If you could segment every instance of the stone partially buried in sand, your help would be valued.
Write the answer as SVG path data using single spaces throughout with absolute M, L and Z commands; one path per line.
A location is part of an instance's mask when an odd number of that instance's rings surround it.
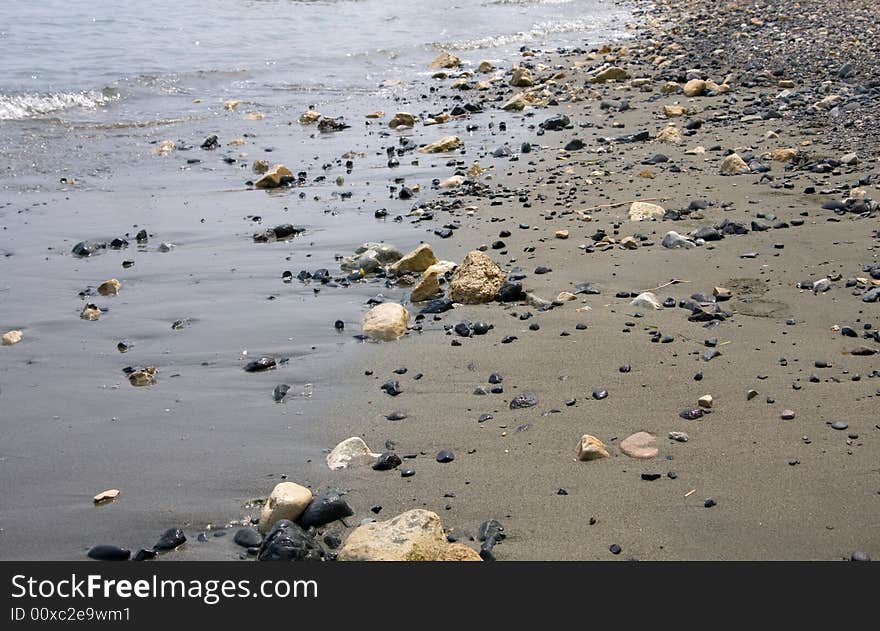
M 94 496 L 93 500 L 94 504 L 99 504 L 108 503 L 116 499 L 120 495 L 121 491 L 117 489 L 108 489 L 99 493 Z
M 409 313 L 406 308 L 397 303 L 387 302 L 376 306 L 365 314 L 363 320 L 363 333 L 372 339 L 382 341 L 393 341 L 404 335 L 406 331 L 409 319 Z
M 358 437 L 351 437 L 336 445 L 326 458 L 327 465 L 332 470 L 341 470 L 359 464 L 372 464 L 380 455 L 371 451 L 362 438 Z
M 470 251 L 462 263 L 453 274 L 450 283 L 450 296 L 453 301 L 465 304 L 477 304 L 489 302 L 494 300 L 504 282 L 506 276 L 502 269 L 485 254 L 478 251 Z
M 641 221 L 654 218 L 662 218 L 665 213 L 665 209 L 658 205 L 646 202 L 635 201 L 630 206 L 628 213 L 629 219 L 632 221 Z
M 733 153 L 722 160 L 720 167 L 720 171 L 721 175 L 735 175 L 746 174 L 750 172 L 750 168 L 745 162 L 737 153 Z
M 447 51 L 443 51 L 439 56 L 432 61 L 429 67 L 434 68 L 454 68 L 459 66 L 463 63 L 460 58 L 452 54 Z
M 116 296 L 121 288 L 121 283 L 118 279 L 112 278 L 101 283 L 97 289 L 98 293 L 103 296 Z
M 277 188 L 283 185 L 287 178 L 293 178 L 293 173 L 284 165 L 279 164 L 274 166 L 263 174 L 255 183 L 256 188 L 266 189 Z
M 652 446 L 655 440 L 654 435 L 642 431 L 631 435 L 623 440 L 619 446 L 620 450 L 623 454 L 633 458 L 642 459 L 650 459 L 656 457 L 659 452 L 658 448 Z
M 388 124 L 389 127 L 393 129 L 400 127 L 412 127 L 415 125 L 416 119 L 413 114 L 406 112 L 397 112 Z
M 338 561 L 411 561 L 480 560 L 479 555 L 473 550 L 471 555 L 464 550 L 465 546 L 449 544 L 443 531 L 441 520 L 437 514 L 423 509 L 414 509 L 403 513 L 387 521 L 364 524 L 354 530 L 340 550 L 338 556 Z
M 23 336 L 22 331 L 18 330 L 12 330 L 2 335 L 2 346 L 10 346 L 16 344 L 20 342 Z
M 610 67 L 599 72 L 593 76 L 590 80 L 591 83 L 602 83 L 608 81 L 621 81 L 630 77 L 626 70 L 618 67 Z
M 418 149 L 419 152 L 424 153 L 440 153 L 453 151 L 463 146 L 463 143 L 459 137 L 455 136 L 446 136 L 435 142 L 424 146 Z
M 611 457 L 604 443 L 600 439 L 588 434 L 584 434 L 580 439 L 577 450 L 577 458 L 581 461 L 587 461 Z
M 80 314 L 81 318 L 88 321 L 97 321 L 101 315 L 101 311 L 96 305 L 89 303 L 84 306 Z
M 283 519 L 294 521 L 301 515 L 312 501 L 312 492 L 307 488 L 292 482 L 282 482 L 275 486 L 261 511 L 259 527 L 260 532 L 266 533 L 276 521 Z

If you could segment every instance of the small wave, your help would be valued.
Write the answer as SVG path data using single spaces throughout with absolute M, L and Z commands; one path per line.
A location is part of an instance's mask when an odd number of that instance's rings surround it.
M 51 113 L 75 108 L 94 109 L 105 105 L 119 98 L 119 93 L 109 89 L 105 89 L 101 91 L 88 91 L 41 94 L 35 93 L 10 94 L 0 94 L 0 120 L 19 120 L 34 117 L 39 117 Z
M 527 31 L 521 31 L 514 33 L 491 36 L 470 40 L 460 40 L 443 43 L 433 43 L 434 48 L 445 50 L 472 50 L 498 47 L 527 42 L 538 41 L 551 35 L 576 32 L 587 31 L 601 25 L 596 19 L 574 19 L 574 20 L 542 22 L 535 24 Z
M 489 5 L 558 5 L 570 3 L 573 0 L 490 0 L 492 1 L 485 3 Z

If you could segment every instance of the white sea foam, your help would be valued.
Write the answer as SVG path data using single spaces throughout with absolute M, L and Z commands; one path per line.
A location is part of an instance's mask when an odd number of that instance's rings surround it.
M 551 35 L 567 33 L 587 31 L 595 28 L 601 24 L 598 20 L 587 18 L 569 20 L 542 22 L 535 24 L 527 31 L 520 31 L 515 33 L 503 34 L 470 40 L 460 40 L 433 44 L 437 48 L 451 50 L 472 50 L 507 46 L 512 44 L 539 41 Z
M 42 94 L 33 93 L 5 94 L 0 94 L 0 120 L 18 120 L 34 117 L 40 117 L 50 113 L 76 108 L 94 109 L 102 106 L 118 98 L 118 94 L 98 91 L 83 91 L 81 92 L 69 92 Z

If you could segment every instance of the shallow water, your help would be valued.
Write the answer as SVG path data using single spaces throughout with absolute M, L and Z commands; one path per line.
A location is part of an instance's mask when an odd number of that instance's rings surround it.
M 281 283 L 281 271 L 326 268 L 338 273 L 335 254 L 347 254 L 360 242 L 389 240 L 405 250 L 428 238 L 443 259 L 445 246 L 422 226 L 373 219 L 376 207 L 404 215 L 413 202 L 394 199 L 390 189 L 396 176 L 421 184 L 426 199 L 432 178 L 451 176 L 446 156 L 412 162 L 410 153 L 393 172 L 385 167 L 385 149 L 402 134 L 423 142 L 458 133 L 473 148 L 494 149 L 494 109 L 465 120 L 389 135 L 383 125 L 364 126 L 363 115 L 371 110 L 437 110 L 436 104 L 425 99 L 428 62 L 449 44 L 472 66 L 486 58 L 501 62 L 522 45 L 552 47 L 604 40 L 622 33 L 625 11 L 604 1 L 469 2 L 453 7 L 395 0 L 352 2 L 241 1 L 124 3 L 110 14 L 91 2 L 6 3 L 0 10 L 0 278 L 0 329 L 23 329 L 26 340 L 0 354 L 0 559 L 79 559 L 96 542 L 148 548 L 166 527 L 183 525 L 188 532 L 246 517 L 245 501 L 268 491 L 282 473 L 305 484 L 324 470 L 322 450 L 333 445 L 322 416 L 340 397 L 335 366 L 356 360 L 362 343 L 355 339 L 366 299 L 378 293 L 401 298 L 401 290 L 387 290 L 380 281 L 339 288 Z M 272 193 L 247 189 L 251 160 L 260 157 L 309 173 L 306 187 Z M 69 253 L 76 241 L 134 234 L 145 226 L 151 242 L 79 261 Z M 106 311 L 98 323 L 80 320 L 81 291 L 113 276 L 124 283 L 119 297 L 89 297 Z M 353 129 L 324 135 L 294 122 L 310 104 L 329 115 L 345 115 Z M 255 244 L 252 232 L 285 222 L 304 225 L 308 232 L 287 243 Z M 154 387 L 132 388 L 121 370 L 128 366 L 157 365 L 160 379 Z M 269 374 L 245 374 L 241 366 L 264 353 L 291 359 Z M 91 496 L 113 486 L 124 492 L 112 506 L 94 508 Z M 195 148 L 156 157 L 155 143 L 168 138 Z M 272 390 L 280 382 L 293 386 L 285 404 L 272 402 Z M 209 133 L 220 136 L 221 148 L 210 153 L 197 147 Z M 348 174 L 338 161 L 343 152 L 355 152 L 355 169 Z M 226 111 L 221 104 L 232 97 L 243 101 L 237 111 Z M 120 339 L 135 344 L 125 355 L 115 349 Z M 170 253 L 156 251 L 160 241 L 177 245 Z M 191 318 L 188 328 L 171 330 L 172 322 Z M 245 120 L 251 110 L 266 114 L 262 121 Z M 244 147 L 230 147 L 229 138 L 246 137 Z M 332 329 L 336 318 L 347 323 L 344 334 Z M 407 83 L 380 88 L 383 81 L 396 79 Z

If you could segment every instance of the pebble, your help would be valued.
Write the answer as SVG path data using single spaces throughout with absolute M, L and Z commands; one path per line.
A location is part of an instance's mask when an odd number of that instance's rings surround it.
M 131 550 L 114 545 L 104 544 L 100 544 L 91 548 L 88 552 L 88 557 L 96 560 L 107 561 L 123 561 L 128 560 L 131 556 Z
M 181 545 L 186 542 L 186 537 L 183 531 L 179 528 L 168 528 L 161 536 L 157 543 L 153 547 L 154 550 L 161 551 L 171 550 Z
M 836 430 L 844 430 L 848 428 L 848 424 L 846 422 L 840 421 L 835 421 L 831 423 L 831 427 Z
M 262 542 L 262 537 L 256 529 L 248 527 L 239 529 L 236 533 L 233 540 L 235 543 L 245 548 L 256 547 L 260 546 Z
M 538 400 L 536 396 L 531 394 L 521 394 L 516 397 L 510 402 L 509 407 L 511 409 L 520 409 L 532 407 L 538 404 Z
M 374 470 L 381 471 L 393 469 L 399 466 L 402 462 L 400 456 L 393 452 L 385 452 L 379 456 L 378 460 L 374 463 L 372 467 Z
M 439 463 L 447 463 L 452 462 L 455 458 L 454 453 L 449 450 L 442 450 L 436 454 L 436 461 Z

